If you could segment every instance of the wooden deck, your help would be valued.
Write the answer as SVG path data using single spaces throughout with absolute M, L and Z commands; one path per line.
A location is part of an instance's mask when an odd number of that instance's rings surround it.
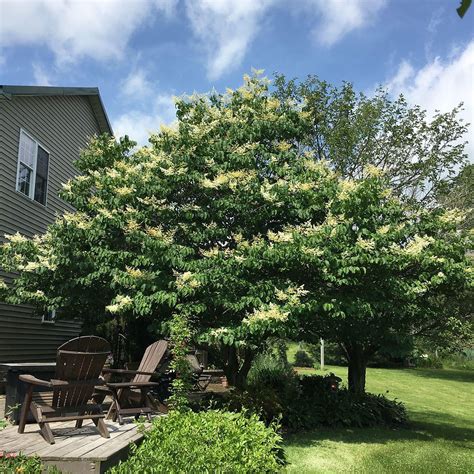
M 102 473 L 126 457 L 132 442 L 140 442 L 143 437 L 137 430 L 136 425 L 130 421 L 121 426 L 117 423 L 106 420 L 106 424 L 110 434 L 110 438 L 104 438 L 100 436 L 94 424 L 90 421 L 84 422 L 83 428 L 77 429 L 74 421 L 50 424 L 56 441 L 52 446 L 46 442 L 40 434 L 38 424 L 27 424 L 24 434 L 19 434 L 16 426 L 11 426 L 0 432 L 0 451 L 22 453 L 28 455 L 36 455 L 41 458 L 45 465 L 55 465 L 64 472 L 73 474 L 94 473 Z

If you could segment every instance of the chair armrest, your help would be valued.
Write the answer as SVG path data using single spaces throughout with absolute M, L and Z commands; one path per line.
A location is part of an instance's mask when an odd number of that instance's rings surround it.
M 19 380 L 29 384 L 38 386 L 42 386 L 50 388 L 52 387 L 52 383 L 49 381 L 44 380 L 40 379 L 37 378 L 32 375 L 28 374 L 22 374 L 20 375 L 19 376 Z
M 56 379 L 51 379 L 51 385 L 53 388 L 64 387 L 69 387 L 92 386 L 100 386 L 105 384 L 104 379 L 93 379 L 74 381 L 68 381 Z
M 156 382 L 123 382 L 121 383 L 106 383 L 107 387 L 109 387 L 113 389 L 126 388 L 133 388 L 148 387 L 159 386 L 160 384 Z
M 102 372 L 105 373 L 117 374 L 130 375 L 148 375 L 152 376 L 153 375 L 157 375 L 156 372 L 149 372 L 134 370 L 122 369 L 118 369 L 104 368 Z

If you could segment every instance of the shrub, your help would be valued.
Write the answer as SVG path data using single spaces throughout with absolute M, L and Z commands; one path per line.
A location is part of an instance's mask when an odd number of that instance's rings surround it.
M 443 368 L 443 364 L 441 360 L 437 357 L 435 355 L 425 354 L 426 353 L 419 355 L 416 359 L 416 366 L 422 368 L 432 368 L 441 369 Z
M 344 387 L 340 388 L 340 378 L 331 373 L 324 376 L 304 376 L 296 379 L 297 389 L 292 391 L 276 390 L 272 387 L 278 386 L 273 377 L 267 387 L 263 384 L 256 386 L 251 385 L 243 392 L 236 390 L 230 393 L 226 399 L 218 398 L 214 399 L 214 403 L 232 410 L 246 409 L 259 415 L 262 420 L 269 424 L 277 417 L 283 428 L 289 431 L 307 430 L 323 426 L 330 427 L 370 427 L 381 426 L 394 427 L 404 425 L 407 421 L 407 415 L 404 405 L 400 402 L 389 400 L 384 395 L 365 394 L 356 396 Z
M 267 427 L 256 416 L 243 412 L 235 413 L 219 410 L 210 410 L 197 413 L 190 411 L 180 413 L 173 410 L 168 416 L 155 419 L 151 430 L 145 431 L 145 439 L 139 447 L 133 446 L 131 456 L 125 461 L 108 471 L 111 474 L 141 472 L 149 474 L 167 472 L 177 473 L 204 472 L 261 473 L 278 471 L 284 463 L 283 451 L 281 445 L 282 439 L 273 426 Z
M 62 474 L 56 467 L 51 467 L 45 468 L 38 457 L 34 456 L 30 457 L 22 454 L 10 453 L 0 451 L 0 474 L 14 474 L 18 473 L 27 474 Z
M 443 367 L 455 369 L 474 370 L 474 350 L 470 349 L 466 349 L 459 352 L 446 355 L 442 358 Z
M 294 359 L 294 366 L 299 367 L 314 367 L 314 360 L 306 351 L 302 350 L 298 350 L 295 354 Z
M 293 429 L 311 429 L 318 426 L 326 426 L 335 427 L 339 426 L 354 427 L 397 426 L 405 424 L 407 420 L 407 414 L 404 405 L 400 402 L 389 400 L 384 396 L 367 393 L 360 395 L 355 395 L 345 388 L 339 389 L 338 385 L 341 379 L 331 374 L 327 376 L 309 376 L 301 378 L 301 395 L 298 401 L 298 417 L 293 418 L 293 425 L 289 427 Z
M 231 407 L 236 408 L 240 405 L 260 414 L 263 420 L 268 423 L 277 418 L 281 418 L 282 424 L 287 424 L 287 419 L 292 416 L 292 401 L 298 398 L 300 390 L 299 379 L 297 373 L 289 364 L 285 363 L 269 354 L 262 354 L 256 358 L 248 375 L 246 390 L 245 392 L 235 392 L 231 398 Z

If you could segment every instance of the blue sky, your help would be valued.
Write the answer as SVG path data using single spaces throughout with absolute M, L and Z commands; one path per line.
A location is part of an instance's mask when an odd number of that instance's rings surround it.
M 465 102 L 464 120 L 474 123 L 474 10 L 468 12 L 462 21 L 455 12 L 460 0 L 107 0 L 0 0 L 0 84 L 24 84 L 72 86 L 98 86 L 116 134 L 127 134 L 142 143 L 146 142 L 148 131 L 158 130 L 160 123 L 173 121 L 173 95 L 239 86 L 243 74 L 252 68 L 265 69 L 267 76 L 279 71 L 290 77 L 304 78 L 307 74 L 315 74 L 336 84 L 344 80 L 353 82 L 358 89 L 370 93 L 381 83 L 393 94 L 404 93 L 410 102 L 419 104 L 432 113 L 435 109 L 448 110 L 461 101 Z M 472 159 L 474 147 L 469 145 Z

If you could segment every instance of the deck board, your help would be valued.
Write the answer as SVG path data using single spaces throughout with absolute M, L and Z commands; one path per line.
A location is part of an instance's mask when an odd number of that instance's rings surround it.
M 93 473 L 103 472 L 102 465 L 110 467 L 110 462 L 115 462 L 127 455 L 130 443 L 142 441 L 143 434 L 138 431 L 136 425 L 130 421 L 122 425 L 106 420 L 106 425 L 110 434 L 110 438 L 102 438 L 98 432 L 93 422 L 88 420 L 83 423 L 83 428 L 75 428 L 75 421 L 52 423 L 51 427 L 55 438 L 55 444 L 49 445 L 42 437 L 37 424 L 26 424 L 25 434 L 19 434 L 16 426 L 11 426 L 0 432 L 0 451 L 17 453 L 21 452 L 28 455 L 37 455 L 46 464 L 53 464 L 72 473 L 95 472 Z

